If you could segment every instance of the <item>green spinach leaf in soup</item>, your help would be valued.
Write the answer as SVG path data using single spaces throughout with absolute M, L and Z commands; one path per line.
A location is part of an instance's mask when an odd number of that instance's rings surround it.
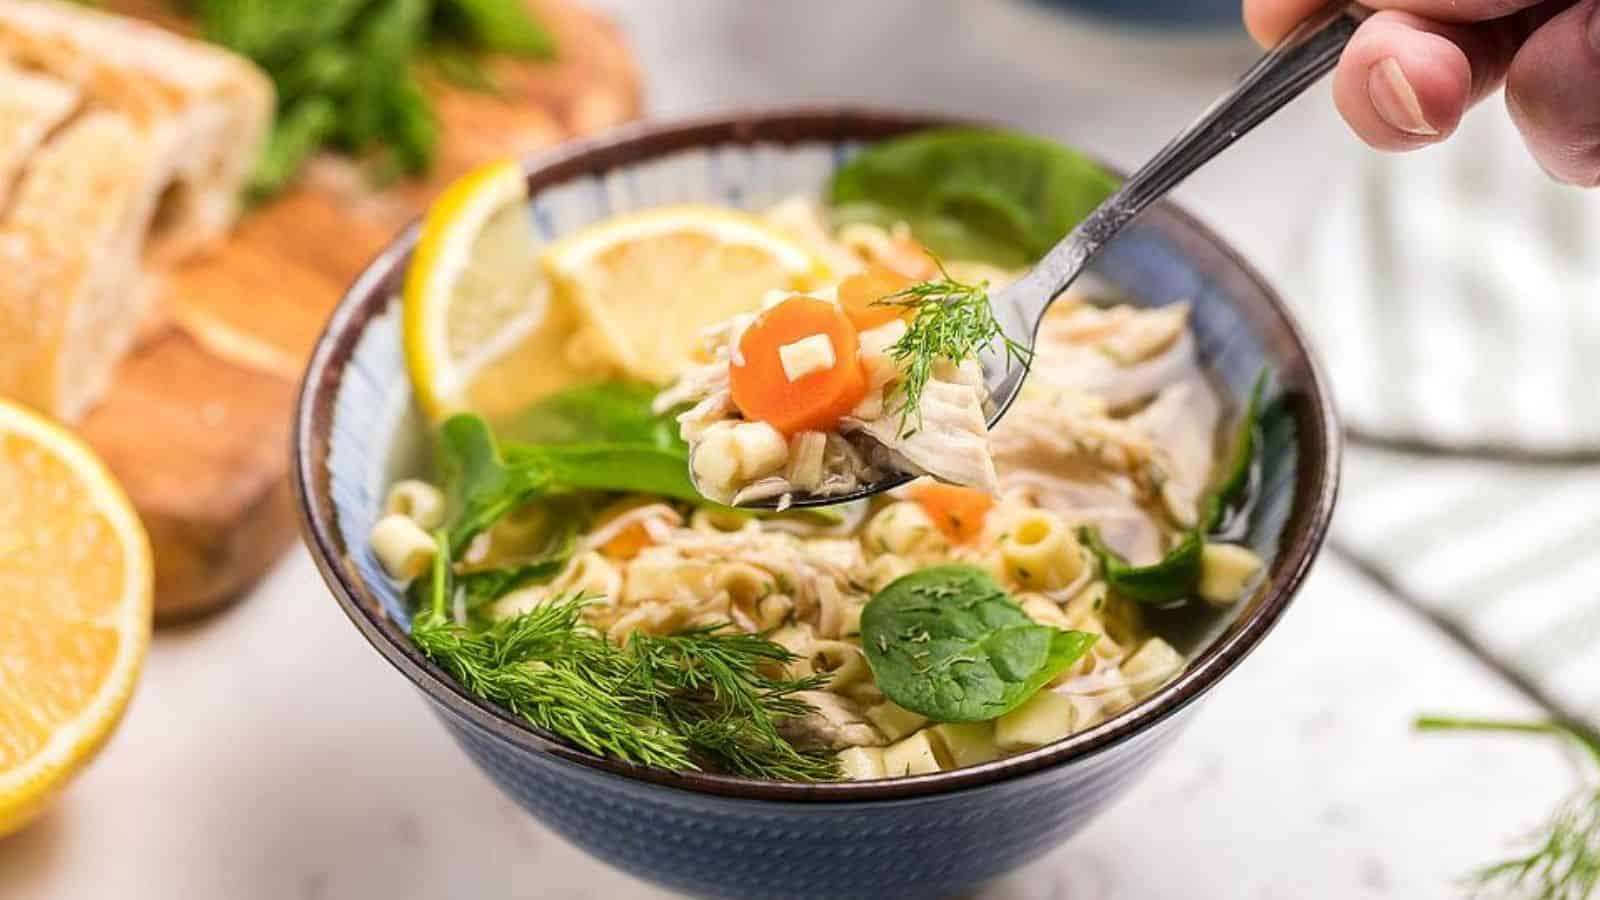
M 520 440 L 500 440 L 483 419 L 470 413 L 453 416 L 440 427 L 438 444 L 439 470 L 444 476 L 453 512 L 448 534 L 451 546 L 461 552 L 471 538 L 509 512 L 539 497 L 578 491 L 645 493 L 689 501 L 701 501 L 688 476 L 687 447 L 679 438 L 671 416 L 652 413 L 653 387 L 627 382 L 604 382 L 576 387 L 545 398 L 507 425 L 504 432 L 519 436 Z
M 479 416 L 459 414 L 445 421 L 438 431 L 438 467 L 444 478 L 451 511 L 447 543 L 458 552 L 475 536 L 508 512 L 550 489 L 550 475 L 545 466 L 532 462 L 508 463 L 488 426 Z
M 887 585 L 864 607 L 861 623 L 863 645 L 879 689 L 895 704 L 939 722 L 968 722 L 992 720 L 1016 708 L 1083 656 L 1098 638 L 1092 634 L 1058 629 L 1033 622 L 985 571 L 968 565 L 947 565 L 915 571 Z
M 1192 597 L 1198 588 L 1200 578 L 1205 537 L 1199 530 L 1187 531 L 1160 561 L 1144 566 L 1135 566 L 1104 544 L 1097 528 L 1086 526 L 1079 531 L 1080 539 L 1099 559 L 1107 585 L 1120 596 L 1145 603 L 1156 604 L 1172 603 Z
M 1087 157 L 1050 141 L 1018 133 L 980 129 L 940 129 L 884 142 L 866 149 L 836 172 L 827 198 L 836 224 L 867 222 L 887 226 L 906 221 L 919 241 L 945 259 L 978 260 L 1010 268 L 1035 262 L 1117 188 L 1116 179 Z
M 533 445 L 507 444 L 506 455 L 513 465 L 544 469 L 552 491 L 573 491 L 578 490 L 649 494 L 691 502 L 703 502 L 702 496 L 694 489 L 689 473 L 687 455 L 674 450 L 645 445 L 609 444 Z
M 542 445 L 561 445 L 591 443 L 641 445 L 688 452 L 672 416 L 657 414 L 651 409 L 658 390 L 654 386 L 638 382 L 610 381 L 577 386 L 546 397 L 497 425 L 496 432 L 503 440 Z
M 1215 531 L 1227 513 L 1240 502 L 1248 486 L 1250 470 L 1256 454 L 1256 435 L 1260 419 L 1268 372 L 1264 367 L 1254 381 L 1248 401 L 1227 455 L 1223 460 L 1214 486 L 1201 506 L 1202 526 L 1209 532 Z
M 1088 525 L 1079 530 L 1080 539 L 1098 558 L 1108 586 L 1120 596 L 1148 604 L 1175 603 L 1194 596 L 1200 581 L 1204 548 L 1208 534 L 1215 532 L 1229 512 L 1238 508 L 1248 487 L 1250 470 L 1256 455 L 1256 438 L 1268 373 L 1264 368 L 1257 376 L 1228 452 L 1218 469 L 1215 482 L 1200 504 L 1200 521 L 1196 528 L 1183 534 L 1178 542 L 1158 562 L 1136 567 L 1105 544 L 1097 528 Z

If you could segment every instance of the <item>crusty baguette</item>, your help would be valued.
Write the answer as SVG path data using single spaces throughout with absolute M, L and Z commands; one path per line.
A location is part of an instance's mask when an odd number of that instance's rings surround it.
M 178 36 L 151 25 L 70 4 L 37 0 L 0 0 L 0 177 L 0 270 L 0 331 L 8 345 L 0 357 L 0 395 L 10 395 L 65 420 L 78 418 L 103 394 L 119 361 L 153 317 L 147 266 L 158 268 L 222 237 L 236 216 L 240 193 L 265 136 L 274 104 L 270 81 L 251 63 L 226 51 Z
M 0 5 L 0 57 L 76 85 L 89 105 L 122 113 L 148 132 L 158 151 L 153 180 L 162 199 L 148 252 L 161 261 L 179 258 L 220 238 L 233 223 L 241 190 L 263 142 L 272 117 L 275 93 L 267 76 L 243 57 L 142 22 L 56 0 L 5 0 Z
M 44 140 L 70 116 L 79 103 L 79 91 L 63 82 L 17 70 L 0 61 L 0 211 L 6 207 L 8 198 L 25 162 Z
M 127 350 L 141 318 L 140 297 L 142 230 L 152 212 L 141 174 L 150 168 L 152 148 L 147 136 L 123 115 L 101 111 L 88 113 L 70 123 L 36 152 L 18 186 L 12 208 L 0 227 L 0 334 L 7 335 L 7 351 L 0 355 L 0 391 L 67 420 L 77 418 L 107 387 L 116 364 Z

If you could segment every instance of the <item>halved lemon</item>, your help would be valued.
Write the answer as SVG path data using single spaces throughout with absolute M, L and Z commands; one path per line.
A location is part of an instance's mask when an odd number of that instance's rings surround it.
M 549 288 L 538 264 L 540 245 L 526 206 L 526 186 L 519 166 L 510 160 L 484 165 L 455 181 L 428 210 L 404 286 L 404 343 L 413 384 L 423 410 L 435 418 L 472 405 L 469 392 L 475 380 L 542 329 L 570 332 L 573 327 L 553 310 Z
M 632 376 L 657 383 L 668 382 L 690 364 L 704 329 L 736 314 L 757 309 L 766 293 L 773 289 L 806 290 L 827 276 L 822 263 L 803 245 L 754 215 L 722 208 L 684 204 L 608 219 L 548 247 L 543 265 L 557 291 L 585 320 L 581 345 Z
M 99 460 L 73 436 L 22 408 L 0 401 L 0 747 L 0 836 L 29 822 L 92 757 L 115 729 L 134 688 L 149 641 L 153 576 L 148 539 L 125 494 Z

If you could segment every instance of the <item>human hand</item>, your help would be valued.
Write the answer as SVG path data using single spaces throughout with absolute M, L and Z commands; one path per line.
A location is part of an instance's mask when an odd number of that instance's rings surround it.
M 1600 0 L 1365 0 L 1379 12 L 1364 22 L 1343 54 L 1334 79 L 1335 104 L 1355 132 L 1372 147 L 1395 151 L 1412 150 L 1442 141 L 1453 133 L 1466 109 L 1504 84 L 1507 107 L 1534 157 L 1555 179 L 1584 186 L 1600 186 Z M 1326 0 L 1244 0 L 1245 23 L 1256 40 L 1270 47 Z

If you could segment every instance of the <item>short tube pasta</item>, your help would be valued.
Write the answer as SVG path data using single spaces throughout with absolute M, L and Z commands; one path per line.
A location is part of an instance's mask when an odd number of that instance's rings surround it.
M 885 771 L 891 777 L 937 773 L 946 767 L 940 757 L 939 751 L 930 739 L 928 731 L 919 731 L 884 749 L 883 754 Z
M 1040 590 L 1050 590 L 1065 587 L 1078 579 L 1085 566 L 1083 550 L 1065 522 L 1054 514 L 1041 510 L 1028 510 L 1015 516 L 1000 544 L 1001 553 L 1009 576 L 1025 587 Z
M 447 508 L 444 493 L 431 484 L 415 479 L 408 479 L 396 483 L 388 491 L 385 502 L 385 513 L 402 515 L 411 519 L 423 529 L 432 531 L 445 523 Z
M 875 747 L 850 747 L 837 754 L 841 774 L 845 780 L 861 781 L 885 778 L 886 772 L 883 748 Z
M 428 573 L 437 551 L 435 539 L 409 516 L 395 513 L 383 516 L 374 526 L 370 535 L 371 548 L 385 571 L 396 580 L 409 581 Z
M 888 505 L 873 517 L 866 526 L 865 543 L 869 553 L 914 557 L 923 554 L 936 554 L 948 550 L 948 543 L 921 504 L 909 501 L 900 501 Z
M 1250 583 L 1262 567 L 1263 561 L 1257 554 L 1248 548 L 1233 544 L 1209 543 L 1202 550 L 1200 580 L 1198 591 L 1202 598 L 1216 605 L 1230 605 L 1241 599 Z
M 809 653 L 811 669 L 814 673 L 830 675 L 827 690 L 841 692 L 855 684 L 870 680 L 872 674 L 862 649 L 858 645 L 836 640 L 819 640 L 812 644 Z
M 1121 668 L 1128 687 L 1136 699 L 1142 699 L 1153 693 L 1181 671 L 1186 664 L 1184 657 L 1167 642 L 1159 638 L 1151 638 L 1123 662 Z

